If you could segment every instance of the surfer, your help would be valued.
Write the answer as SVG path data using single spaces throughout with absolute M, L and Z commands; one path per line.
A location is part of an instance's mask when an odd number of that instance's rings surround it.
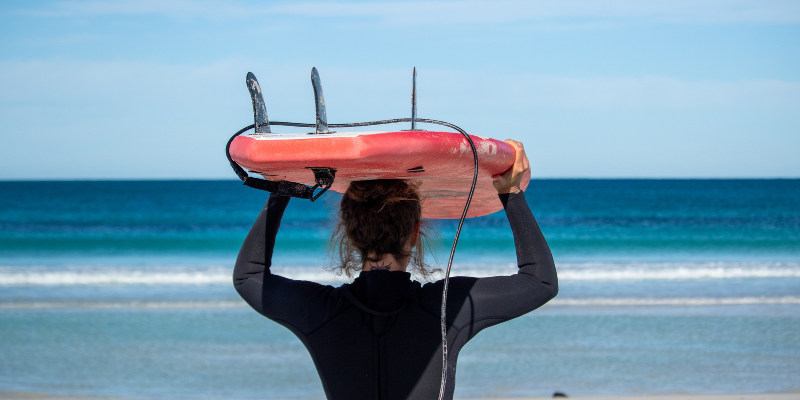
M 245 239 L 234 267 L 234 286 L 245 301 L 258 312 L 291 330 L 309 350 L 318 372 L 328 399 L 436 399 L 439 393 L 442 364 L 440 317 L 443 281 L 424 284 L 411 280 L 409 265 L 424 274 L 429 271 L 420 258 L 421 198 L 415 187 L 401 179 L 352 182 L 340 204 L 339 245 L 343 272 L 359 274 L 352 283 L 336 287 L 286 278 L 270 273 L 271 259 L 280 222 L 290 197 L 272 194 Z M 456 361 L 461 348 L 481 330 L 530 312 L 556 296 L 558 289 L 555 265 L 548 246 L 526 202 L 519 183 L 530 166 L 521 143 L 507 140 L 516 150 L 514 166 L 493 181 L 509 220 L 514 237 L 519 270 L 515 275 L 484 278 L 451 277 L 447 304 L 448 376 L 444 399 L 453 399 Z

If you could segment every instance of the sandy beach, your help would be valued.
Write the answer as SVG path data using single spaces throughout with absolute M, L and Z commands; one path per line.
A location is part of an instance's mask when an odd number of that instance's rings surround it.
M 649 396 L 614 396 L 592 397 L 570 397 L 575 399 L 592 400 L 614 400 L 618 399 L 625 400 L 796 400 L 800 399 L 800 392 L 796 393 L 776 393 L 754 394 L 736 394 L 714 395 L 686 394 L 655 395 Z M 547 399 L 550 397 L 528 397 L 524 398 L 506 398 L 501 400 L 540 400 Z M 484 399 L 459 399 L 462 400 L 486 400 Z
M 629 400 L 800 400 L 800 392 L 794 392 L 792 393 L 737 394 L 715 395 L 681 394 L 642 396 L 620 396 L 616 397 L 612 396 L 598 397 L 574 397 L 574 399 L 595 400 L 612 400 L 616 399 Z M 114 397 L 101 397 L 69 395 L 57 395 L 29 392 L 8 392 L 0 391 L 0 400 L 125 400 L 125 399 Z M 493 399 L 496 400 L 540 400 L 549 399 L 549 397 L 527 397 L 521 398 Z M 459 399 L 462 400 L 489 400 L 487 399 Z

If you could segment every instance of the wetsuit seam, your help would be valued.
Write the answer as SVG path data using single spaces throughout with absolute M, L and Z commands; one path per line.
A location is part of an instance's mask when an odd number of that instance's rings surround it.
M 440 318 L 440 314 L 435 313 L 426 308 L 422 298 L 421 293 L 421 288 L 418 287 L 416 291 L 415 295 L 417 299 L 417 303 L 420 309 L 421 309 L 428 314 L 435 318 Z
M 285 323 L 285 324 L 290 326 L 296 330 L 301 333 L 305 336 L 307 336 L 307 334 L 300 329 L 300 328 L 288 321 L 280 318 L 271 318 L 267 317 L 272 321 Z
M 312 329 L 307 333 L 306 332 L 307 337 L 312 335 L 339 316 L 340 315 L 352 307 L 355 307 L 351 304 L 347 306 L 346 306 L 341 310 L 340 310 L 330 317 L 321 323 L 316 327 Z
M 468 327 L 468 326 L 484 320 L 489 320 L 494 319 L 505 320 L 503 321 L 509 320 L 514 318 L 516 317 L 500 316 L 492 316 L 488 317 L 481 317 L 471 321 L 467 323 L 462 326 L 458 327 L 458 331 L 457 335 L 462 330 Z

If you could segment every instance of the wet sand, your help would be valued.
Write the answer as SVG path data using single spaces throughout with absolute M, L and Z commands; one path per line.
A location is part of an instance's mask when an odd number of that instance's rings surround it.
M 736 394 L 714 395 L 682 394 L 657 395 L 641 396 L 614 396 L 592 397 L 568 397 L 573 399 L 588 400 L 683 400 L 800 400 L 800 392 L 795 392 L 791 393 L 777 393 L 755 394 Z M 537 400 L 552 399 L 549 397 L 528 397 L 524 398 L 505 398 L 496 400 Z M 487 399 L 458 399 L 461 400 L 489 400 Z

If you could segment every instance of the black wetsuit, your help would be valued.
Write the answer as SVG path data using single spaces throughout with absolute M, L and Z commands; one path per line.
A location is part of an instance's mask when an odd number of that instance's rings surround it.
M 306 346 L 315 364 L 328 399 L 347 400 L 370 399 L 436 399 L 439 393 L 442 361 L 440 314 L 443 280 L 423 285 L 410 279 L 410 273 L 395 271 L 379 271 L 361 272 L 354 282 L 337 288 L 312 282 L 294 280 L 272 274 L 269 270 L 276 234 L 289 198 L 272 194 L 245 240 L 238 257 L 234 271 L 234 285 L 244 300 L 258 312 L 291 330 Z M 515 275 L 488 278 L 454 277 L 450 279 L 447 307 L 449 362 L 446 399 L 452 399 L 455 385 L 456 363 L 460 349 L 481 330 L 522 315 L 543 305 L 557 294 L 557 275 L 549 248 L 525 200 L 524 194 L 500 195 L 514 234 L 519 270 Z

